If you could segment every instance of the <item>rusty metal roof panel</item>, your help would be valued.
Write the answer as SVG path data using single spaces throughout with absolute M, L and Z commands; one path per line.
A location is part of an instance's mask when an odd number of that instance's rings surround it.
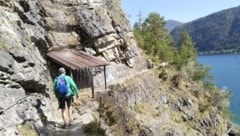
M 98 58 L 94 56 L 93 56 L 81 51 L 52 51 L 47 54 L 47 55 L 49 58 L 55 62 L 65 66 L 70 69 L 75 70 L 78 68 L 94 67 L 99 66 L 110 65 L 105 61 L 101 60 Z

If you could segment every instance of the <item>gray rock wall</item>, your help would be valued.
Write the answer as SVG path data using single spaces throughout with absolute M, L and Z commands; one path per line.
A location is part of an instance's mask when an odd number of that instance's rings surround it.
M 50 82 L 49 74 L 44 56 L 48 48 L 48 44 L 46 38 L 45 39 L 47 33 L 43 27 L 44 24 L 43 13 L 41 6 L 39 6 L 39 1 L 34 0 L 32 1 L 1 1 L 0 4 L 0 72 L 0 95 L 1 101 L 0 106 L 2 110 L 2 114 L 0 116 L 0 135 L 5 136 L 22 135 L 20 131 L 22 125 L 29 121 L 33 122 L 36 127 L 43 127 L 42 117 L 48 116 L 49 119 L 53 117 L 49 111 L 52 109 L 48 99 L 40 95 L 42 94 L 46 94 L 49 82 Z M 33 94 L 37 92 L 34 96 Z
M 133 38 L 130 26 L 121 9 L 118 1 L 113 0 L 109 1 L 101 0 L 2 0 L 0 3 L 0 95 L 1 100 L 0 107 L 0 135 L 22 135 L 20 130 L 24 126 L 30 124 L 40 133 L 44 125 L 44 121 L 55 120 L 57 119 L 51 115 L 56 113 L 56 107 L 53 108 L 51 102 L 53 98 L 52 87 L 52 78 L 49 69 L 51 66 L 48 65 L 46 56 L 47 52 L 52 50 L 71 49 L 82 50 L 114 64 L 108 67 L 108 81 L 110 82 L 129 74 L 129 72 L 123 72 L 127 69 L 134 66 L 136 62 L 141 62 L 141 56 L 133 62 L 133 58 L 137 52 L 142 53 L 137 48 L 136 43 Z M 96 81 L 96 85 L 101 85 L 105 82 L 99 74 L 95 76 Z M 130 70 L 136 72 L 142 69 L 143 65 L 139 65 Z
M 135 55 L 134 48 L 136 48 L 136 42 L 134 41 L 132 31 L 128 22 L 125 17 L 125 15 L 121 9 L 119 1 L 85 0 L 75 0 L 77 1 L 69 0 L 56 0 L 54 1 L 42 1 L 43 8 L 45 12 L 45 17 L 46 22 L 45 26 L 49 32 L 48 37 L 49 45 L 51 46 L 50 50 L 54 49 L 53 50 L 66 47 L 71 48 L 76 48 L 81 49 L 93 55 L 102 55 L 107 61 L 111 61 L 124 62 L 129 60 Z
M 1 6 L 0 10 L 1 10 L 0 19 L 1 23 L 0 28 L 0 51 L 1 55 L 0 57 L 1 63 L 0 65 L 1 69 L 1 73 L 3 76 L 8 78 L 8 82 L 11 82 L 11 84 L 15 84 L 15 86 L 10 86 L 16 88 L 22 88 L 29 93 L 36 92 L 45 92 L 48 80 L 48 74 L 46 66 L 46 61 L 43 57 L 43 53 L 47 51 L 47 43 L 45 37 L 46 32 L 41 25 L 43 25 L 43 18 L 41 18 L 41 8 L 37 7 L 36 5 L 38 1 L 31 1 L 27 7 L 23 1 L 19 2 L 12 2 L 4 3 L 8 6 Z M 4 85 L 9 86 L 9 84 Z

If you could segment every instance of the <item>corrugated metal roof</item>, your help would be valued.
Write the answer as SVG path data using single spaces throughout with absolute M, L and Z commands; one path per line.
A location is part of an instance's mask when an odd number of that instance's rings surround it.
M 47 54 L 47 55 L 51 60 L 64 66 L 73 70 L 75 70 L 79 68 L 83 68 L 92 67 L 100 66 L 109 65 L 106 61 L 101 60 L 98 58 L 94 56 L 93 56 L 81 51 L 52 51 L 48 53 Z

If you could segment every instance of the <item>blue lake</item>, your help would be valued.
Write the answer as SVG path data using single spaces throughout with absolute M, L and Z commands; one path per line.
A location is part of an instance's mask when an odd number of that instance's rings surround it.
M 236 124 L 240 124 L 240 54 L 224 54 L 222 55 L 212 55 L 198 56 L 199 63 L 210 66 L 211 68 L 210 73 L 214 78 L 215 83 L 218 88 L 226 88 L 232 92 L 231 94 L 232 94 L 230 102 L 230 111 L 237 117 L 233 119 Z

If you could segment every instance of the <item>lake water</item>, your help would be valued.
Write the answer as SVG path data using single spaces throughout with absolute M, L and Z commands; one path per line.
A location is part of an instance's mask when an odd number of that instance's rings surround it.
M 215 83 L 218 88 L 226 88 L 232 92 L 232 94 L 230 102 L 230 111 L 237 117 L 233 119 L 236 124 L 240 124 L 240 54 L 224 54 L 222 55 L 212 55 L 200 56 L 198 57 L 199 63 L 206 65 L 208 65 L 211 67 L 210 74 L 213 75 Z

